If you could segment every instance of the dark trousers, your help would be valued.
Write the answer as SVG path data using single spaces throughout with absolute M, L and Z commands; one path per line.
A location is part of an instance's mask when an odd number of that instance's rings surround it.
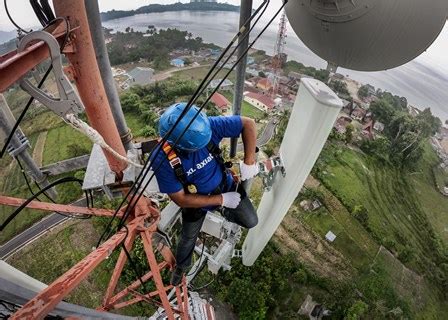
M 203 209 L 182 209 L 182 228 L 180 240 L 177 247 L 176 258 L 177 266 L 183 269 L 187 269 L 190 265 L 196 242 L 204 221 L 207 211 Z M 258 222 L 256 211 L 251 202 L 244 191 L 237 190 L 242 194 L 242 199 L 238 207 L 234 209 L 224 208 L 222 215 L 227 220 L 248 229 L 255 227 Z

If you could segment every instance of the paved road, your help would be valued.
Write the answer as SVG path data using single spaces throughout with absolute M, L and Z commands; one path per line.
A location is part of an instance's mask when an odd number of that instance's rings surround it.
M 277 125 L 277 121 L 279 121 L 275 118 L 271 118 L 265 128 L 261 135 L 257 140 L 257 146 L 261 147 L 262 146 L 263 146 L 269 142 L 273 136 L 275 132 L 275 129 Z
M 53 213 L 35 224 L 31 227 L 19 234 L 9 241 L 0 247 L 0 259 L 4 260 L 13 254 L 18 251 L 31 242 L 44 234 L 50 229 L 54 227 L 67 220 L 68 218 L 59 214 Z M 78 206 L 86 206 L 85 198 L 80 200 L 72 204 Z
M 260 136 L 257 140 L 257 147 L 261 147 L 268 143 L 273 136 L 274 134 L 278 119 L 277 121 L 275 118 L 271 118 L 264 129 Z M 239 152 L 243 151 L 243 145 L 241 142 L 239 145 L 238 143 L 237 151 Z

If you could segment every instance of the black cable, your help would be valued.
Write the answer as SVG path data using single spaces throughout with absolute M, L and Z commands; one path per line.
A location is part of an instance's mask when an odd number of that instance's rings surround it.
M 17 29 L 24 33 L 29 33 L 33 30 L 27 31 L 19 26 L 14 20 L 10 14 L 7 3 L 7 0 L 4 0 L 4 7 L 9 20 Z
M 30 3 L 37 17 L 43 26 L 46 27 L 50 22 L 51 21 L 55 19 L 55 16 L 47 0 L 38 1 L 36 0 L 30 0 Z
M 2 158 L 8 147 L 12 138 L 16 131 L 19 125 L 23 119 L 29 108 L 34 100 L 34 97 L 31 97 L 28 101 L 24 109 L 18 118 L 10 133 L 0 154 L 0 158 Z M 52 69 L 52 65 L 50 65 L 50 66 L 39 83 L 37 88 L 41 88 L 50 73 Z
M 266 0 L 268 1 L 265 1 L 266 5 L 263 10 L 247 33 L 239 40 L 238 44 L 232 51 L 228 56 L 228 58 L 223 62 L 221 66 L 215 73 L 208 82 L 202 89 L 201 91 L 192 102 L 193 106 L 199 98 L 209 86 L 211 83 L 221 71 L 230 60 L 235 53 L 246 38 L 251 34 L 253 30 L 256 26 L 261 18 L 265 13 L 267 9 L 270 2 L 270 0 Z M 242 56 L 244 57 L 247 55 L 245 54 Z M 239 37 L 239 35 L 236 36 Z M 231 44 L 233 43 L 232 41 Z M 238 64 L 237 62 L 236 65 Z
M 202 239 L 202 248 L 201 253 L 199 257 L 199 262 L 202 258 L 204 253 L 205 247 L 205 236 L 203 236 Z M 195 270 L 190 272 L 190 273 L 186 275 L 187 277 L 192 275 L 196 273 L 202 266 L 205 266 L 205 261 L 203 265 L 199 264 L 198 265 Z M 207 257 L 206 260 L 208 259 Z
M 48 21 L 51 21 L 56 19 L 55 15 L 52 9 L 49 4 L 49 1 L 47 0 L 41 0 L 41 6 L 43 10 L 47 17 Z
M 131 256 L 124 243 L 129 234 L 129 230 L 126 225 L 125 230 L 126 230 L 126 234 L 124 239 L 121 243 L 122 248 L 126 255 L 132 268 L 134 272 L 138 278 L 141 284 L 142 288 L 144 287 L 144 283 L 142 279 L 142 277 L 136 265 Z
M 77 182 L 81 184 L 82 184 L 82 180 L 77 179 L 72 177 L 66 177 L 57 180 L 44 187 L 44 188 L 31 197 L 29 198 L 21 205 L 11 214 L 9 216 L 3 223 L 0 227 L 0 231 L 3 231 L 6 226 L 25 208 L 28 204 L 46 191 L 50 189 L 55 186 L 65 183 L 72 182 Z
M 210 100 L 211 96 L 218 90 L 224 81 L 230 74 L 234 69 L 239 62 L 244 58 L 249 50 L 272 23 L 284 7 L 287 2 L 286 0 L 281 8 L 270 21 L 256 38 L 250 45 L 244 53 L 233 66 L 213 92 L 206 101 L 199 109 L 197 114 L 190 122 L 177 140 L 176 139 L 175 146 L 185 133 L 206 105 Z M 144 191 L 154 177 L 156 172 L 161 168 L 161 162 L 157 168 L 149 179 L 145 186 L 139 194 L 136 201 L 132 201 L 137 193 L 139 188 L 137 188 L 130 201 L 126 211 L 123 216 L 117 228 L 119 230 L 122 226 L 126 227 L 123 223 L 135 207 L 136 204 L 142 196 Z M 142 180 L 142 183 L 148 173 L 150 168 L 148 165 L 152 157 L 153 150 L 149 156 L 141 173 L 144 172 L 146 167 L 147 169 Z M 166 135 L 165 135 L 164 139 L 172 133 L 180 121 L 182 117 L 186 114 L 186 112 L 180 115 L 178 121 L 174 125 L 171 131 Z M 143 282 L 137 270 L 135 264 L 134 266 L 130 259 L 130 262 L 135 272 L 139 278 L 143 287 Z M 117 216 L 118 210 L 122 207 L 120 205 L 110 222 L 108 226 L 110 226 L 113 219 Z M 205 248 L 205 244 L 204 242 L 200 258 L 201 259 Z M 123 247 L 128 258 L 131 258 L 125 247 Z M 97 246 L 99 246 L 106 229 L 99 241 Z M 124 200 L 128 197 L 132 189 L 131 188 Z M 188 111 L 188 104 L 184 111 Z M 160 145 L 156 151 L 160 152 Z M 212 68 L 209 73 L 210 75 L 214 68 Z M 219 63 L 219 58 L 216 62 Z M 138 183 L 136 182 L 133 187 Z M 191 102 L 194 98 L 192 97 Z M 140 173 L 139 177 L 142 175 Z M 141 186 L 141 181 L 139 185 Z M 123 200 L 122 204 L 125 202 Z M 196 269 L 194 272 L 198 271 Z M 202 84 L 205 82 L 204 80 Z M 126 240 L 127 234 L 125 238 Z
M 264 11 L 250 30 L 253 30 L 254 27 L 266 10 L 269 0 L 265 0 L 250 18 L 246 22 L 226 48 L 221 54 L 207 74 L 189 101 L 187 105 L 172 128 L 158 144 L 159 148 L 155 147 L 153 151 L 157 149 L 155 156 L 151 153 L 145 163 L 144 167 L 137 178 L 133 186 L 133 187 L 137 186 L 134 193 L 129 202 L 131 203 L 141 186 L 149 171 L 148 165 L 151 161 L 151 159 L 155 159 L 160 152 L 160 147 L 168 138 L 194 103 L 194 102 L 207 87 L 213 78 L 207 83 L 208 79 L 227 53 L 238 38 L 250 22 L 264 7 Z M 98 242 L 98 244 L 100 243 L 108 229 L 112 223 L 111 221 Z M 117 213 L 128 197 L 132 189 L 132 188 L 125 197 L 124 200 L 118 208 Z M 122 225 L 123 221 L 127 218 L 128 212 L 125 212 L 121 220 L 119 225 Z M 220 71 L 226 63 L 226 62 L 220 67 Z M 240 42 L 235 50 L 242 44 Z M 227 60 L 230 60 L 231 54 Z M 219 71 L 213 75 L 216 76 Z M 140 181 L 140 179 L 143 173 L 143 177 Z M 109 231 L 109 233 L 107 237 L 111 236 Z M 244 36 L 248 37 L 249 33 Z M 115 216 L 111 219 L 115 219 L 116 213 Z
M 147 159 L 142 170 L 137 177 L 136 181 L 130 189 L 117 209 L 109 223 L 106 227 L 97 244 L 97 248 L 110 228 L 119 211 L 129 197 L 131 193 L 135 189 L 134 193 L 129 201 L 129 204 L 134 204 L 133 201 L 144 180 L 149 172 L 150 167 L 148 166 L 152 159 L 156 158 L 160 151 L 160 146 L 163 145 L 191 107 L 195 99 L 201 92 L 201 91 L 208 79 L 224 57 L 238 37 L 245 31 L 242 27 L 231 42 L 221 54 L 207 74 L 189 101 L 186 107 L 179 117 L 179 118 L 173 126 L 158 144 L 159 148 L 156 146 Z M 244 25 L 245 26 L 250 23 L 265 5 L 269 3 L 269 0 L 264 0 L 266 1 L 261 5 Z M 131 210 L 128 210 L 128 207 L 119 224 L 121 226 L 123 221 L 125 221 Z M 109 237 L 111 232 L 108 232 L 107 238 Z M 156 150 L 156 154 L 153 155 L 154 150 Z
M 49 22 L 47 19 L 47 18 L 43 12 L 43 10 L 39 3 L 35 0 L 30 0 L 30 3 L 35 14 L 37 18 L 43 27 L 45 27 L 48 23 Z
M 42 201 L 34 192 L 29 182 L 28 177 L 27 177 L 23 166 L 21 162 L 18 157 L 15 157 L 16 160 L 19 166 L 29 191 L 34 196 L 37 201 L 42 202 Z M 93 216 L 89 215 L 72 215 L 55 211 L 54 212 L 54 213 L 70 218 L 83 220 L 85 219 L 89 219 Z M 49 200 L 56 205 L 56 201 L 45 192 L 41 193 Z M 89 196 L 86 190 L 85 193 L 87 203 L 87 207 L 89 207 Z M 42 191 L 42 189 L 39 184 L 35 182 L 36 187 L 41 191 Z
M 0 154 L 0 158 L 2 158 L 6 151 L 9 145 L 12 138 L 27 112 L 34 100 L 34 97 L 30 97 L 24 109 L 17 120 L 10 133 L 6 141 Z M 66 32 L 64 40 L 61 46 L 61 52 L 65 47 L 69 39 L 70 25 L 68 19 L 64 17 L 59 17 L 49 22 L 49 23 L 46 27 L 50 26 L 53 23 L 58 20 L 64 20 L 66 24 Z M 50 65 L 37 87 L 39 89 L 41 88 L 52 70 L 54 66 Z
M 191 120 L 184 130 L 175 142 L 174 145 L 178 145 L 177 144 L 189 128 L 199 115 L 202 110 L 210 100 L 213 94 L 217 92 L 222 84 L 235 68 L 242 60 L 253 46 L 256 42 L 272 23 L 275 19 L 281 12 L 288 1 L 285 1 L 281 8 L 277 12 L 268 23 L 262 30 L 241 56 L 228 72 L 203 105 L 199 109 L 195 116 Z M 132 203 L 128 206 L 129 211 L 124 214 L 121 221 L 119 228 L 127 218 L 130 213 L 134 208 L 136 204 L 142 196 L 144 191 L 152 180 L 162 165 L 162 162 L 160 162 L 158 167 L 153 172 L 153 173 L 146 183 L 144 187 L 137 198 L 137 200 Z M 161 147 L 157 150 L 160 152 Z M 147 158 L 150 159 L 151 157 Z
M 133 202 L 133 200 L 150 169 L 148 165 L 152 157 L 152 153 L 157 149 L 156 156 L 158 152 L 160 152 L 160 147 L 165 142 L 159 143 L 159 148 L 152 149 L 153 150 L 148 158 L 142 171 L 133 186 L 140 184 L 136 189 L 122 218 L 117 229 L 123 227 L 123 223 L 135 207 L 136 203 L 138 202 L 149 183 L 154 177 L 156 172 L 159 170 L 161 165 L 156 169 L 145 186 L 139 194 L 136 201 Z M 176 127 L 180 121 L 188 111 L 194 100 L 196 100 L 201 89 L 205 82 L 222 59 L 225 53 L 224 51 L 220 58 L 216 62 L 214 67 L 209 72 L 206 77 L 202 82 L 195 94 L 190 100 L 184 111 L 180 116 L 177 122 L 173 125 L 172 129 L 168 132 L 162 140 L 166 140 Z M 217 91 L 224 81 L 230 74 L 236 66 L 246 55 L 249 50 L 253 45 L 265 31 L 278 15 L 286 4 L 286 0 L 282 7 L 261 32 L 235 64 L 216 88 L 212 95 Z M 209 101 L 211 97 L 211 95 L 201 107 L 196 115 L 182 133 L 180 137 L 176 140 L 175 145 L 185 133 L 200 113 L 201 111 Z M 132 190 L 131 188 L 111 220 L 108 226 L 109 227 Z M 143 282 L 135 265 L 130 261 L 130 262 L 140 280 L 140 281 L 143 286 Z M 124 250 L 129 260 L 130 258 L 129 253 L 123 245 Z M 205 248 L 205 244 L 204 242 L 200 259 L 201 259 Z M 105 230 L 98 243 L 98 246 L 107 230 Z M 142 175 L 142 172 L 145 172 L 141 181 L 137 182 Z

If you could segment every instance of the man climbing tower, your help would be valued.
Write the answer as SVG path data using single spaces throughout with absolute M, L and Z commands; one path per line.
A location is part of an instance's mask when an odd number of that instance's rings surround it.
M 195 244 L 205 218 L 207 211 L 222 208 L 221 213 L 227 220 L 246 228 L 253 228 L 258 222 L 256 211 L 244 190 L 227 168 L 222 157 L 219 145 L 223 138 L 235 138 L 241 135 L 244 147 L 244 160 L 240 165 L 241 181 L 252 178 L 258 174 L 258 167 L 255 156 L 256 144 L 256 126 L 253 120 L 245 117 L 233 116 L 208 117 L 203 113 L 198 114 L 199 110 L 196 106 L 192 106 L 183 116 L 152 163 L 161 192 L 168 194 L 172 201 L 182 208 L 182 230 L 176 253 L 176 267 L 171 278 L 171 285 L 179 285 L 186 270 L 190 266 Z M 186 103 L 179 103 L 168 108 L 160 119 L 159 130 L 160 136 L 164 137 L 174 126 L 184 111 Z

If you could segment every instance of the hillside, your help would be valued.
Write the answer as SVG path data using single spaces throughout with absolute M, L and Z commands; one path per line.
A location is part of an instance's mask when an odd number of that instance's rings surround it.
M 101 13 L 101 17 L 102 21 L 106 21 L 120 18 L 127 17 L 139 14 L 156 13 L 178 11 L 231 11 L 238 12 L 240 7 L 224 3 L 180 3 L 165 5 L 157 4 L 153 4 L 141 7 L 135 10 L 126 11 L 118 10 L 114 10 L 103 13 Z

